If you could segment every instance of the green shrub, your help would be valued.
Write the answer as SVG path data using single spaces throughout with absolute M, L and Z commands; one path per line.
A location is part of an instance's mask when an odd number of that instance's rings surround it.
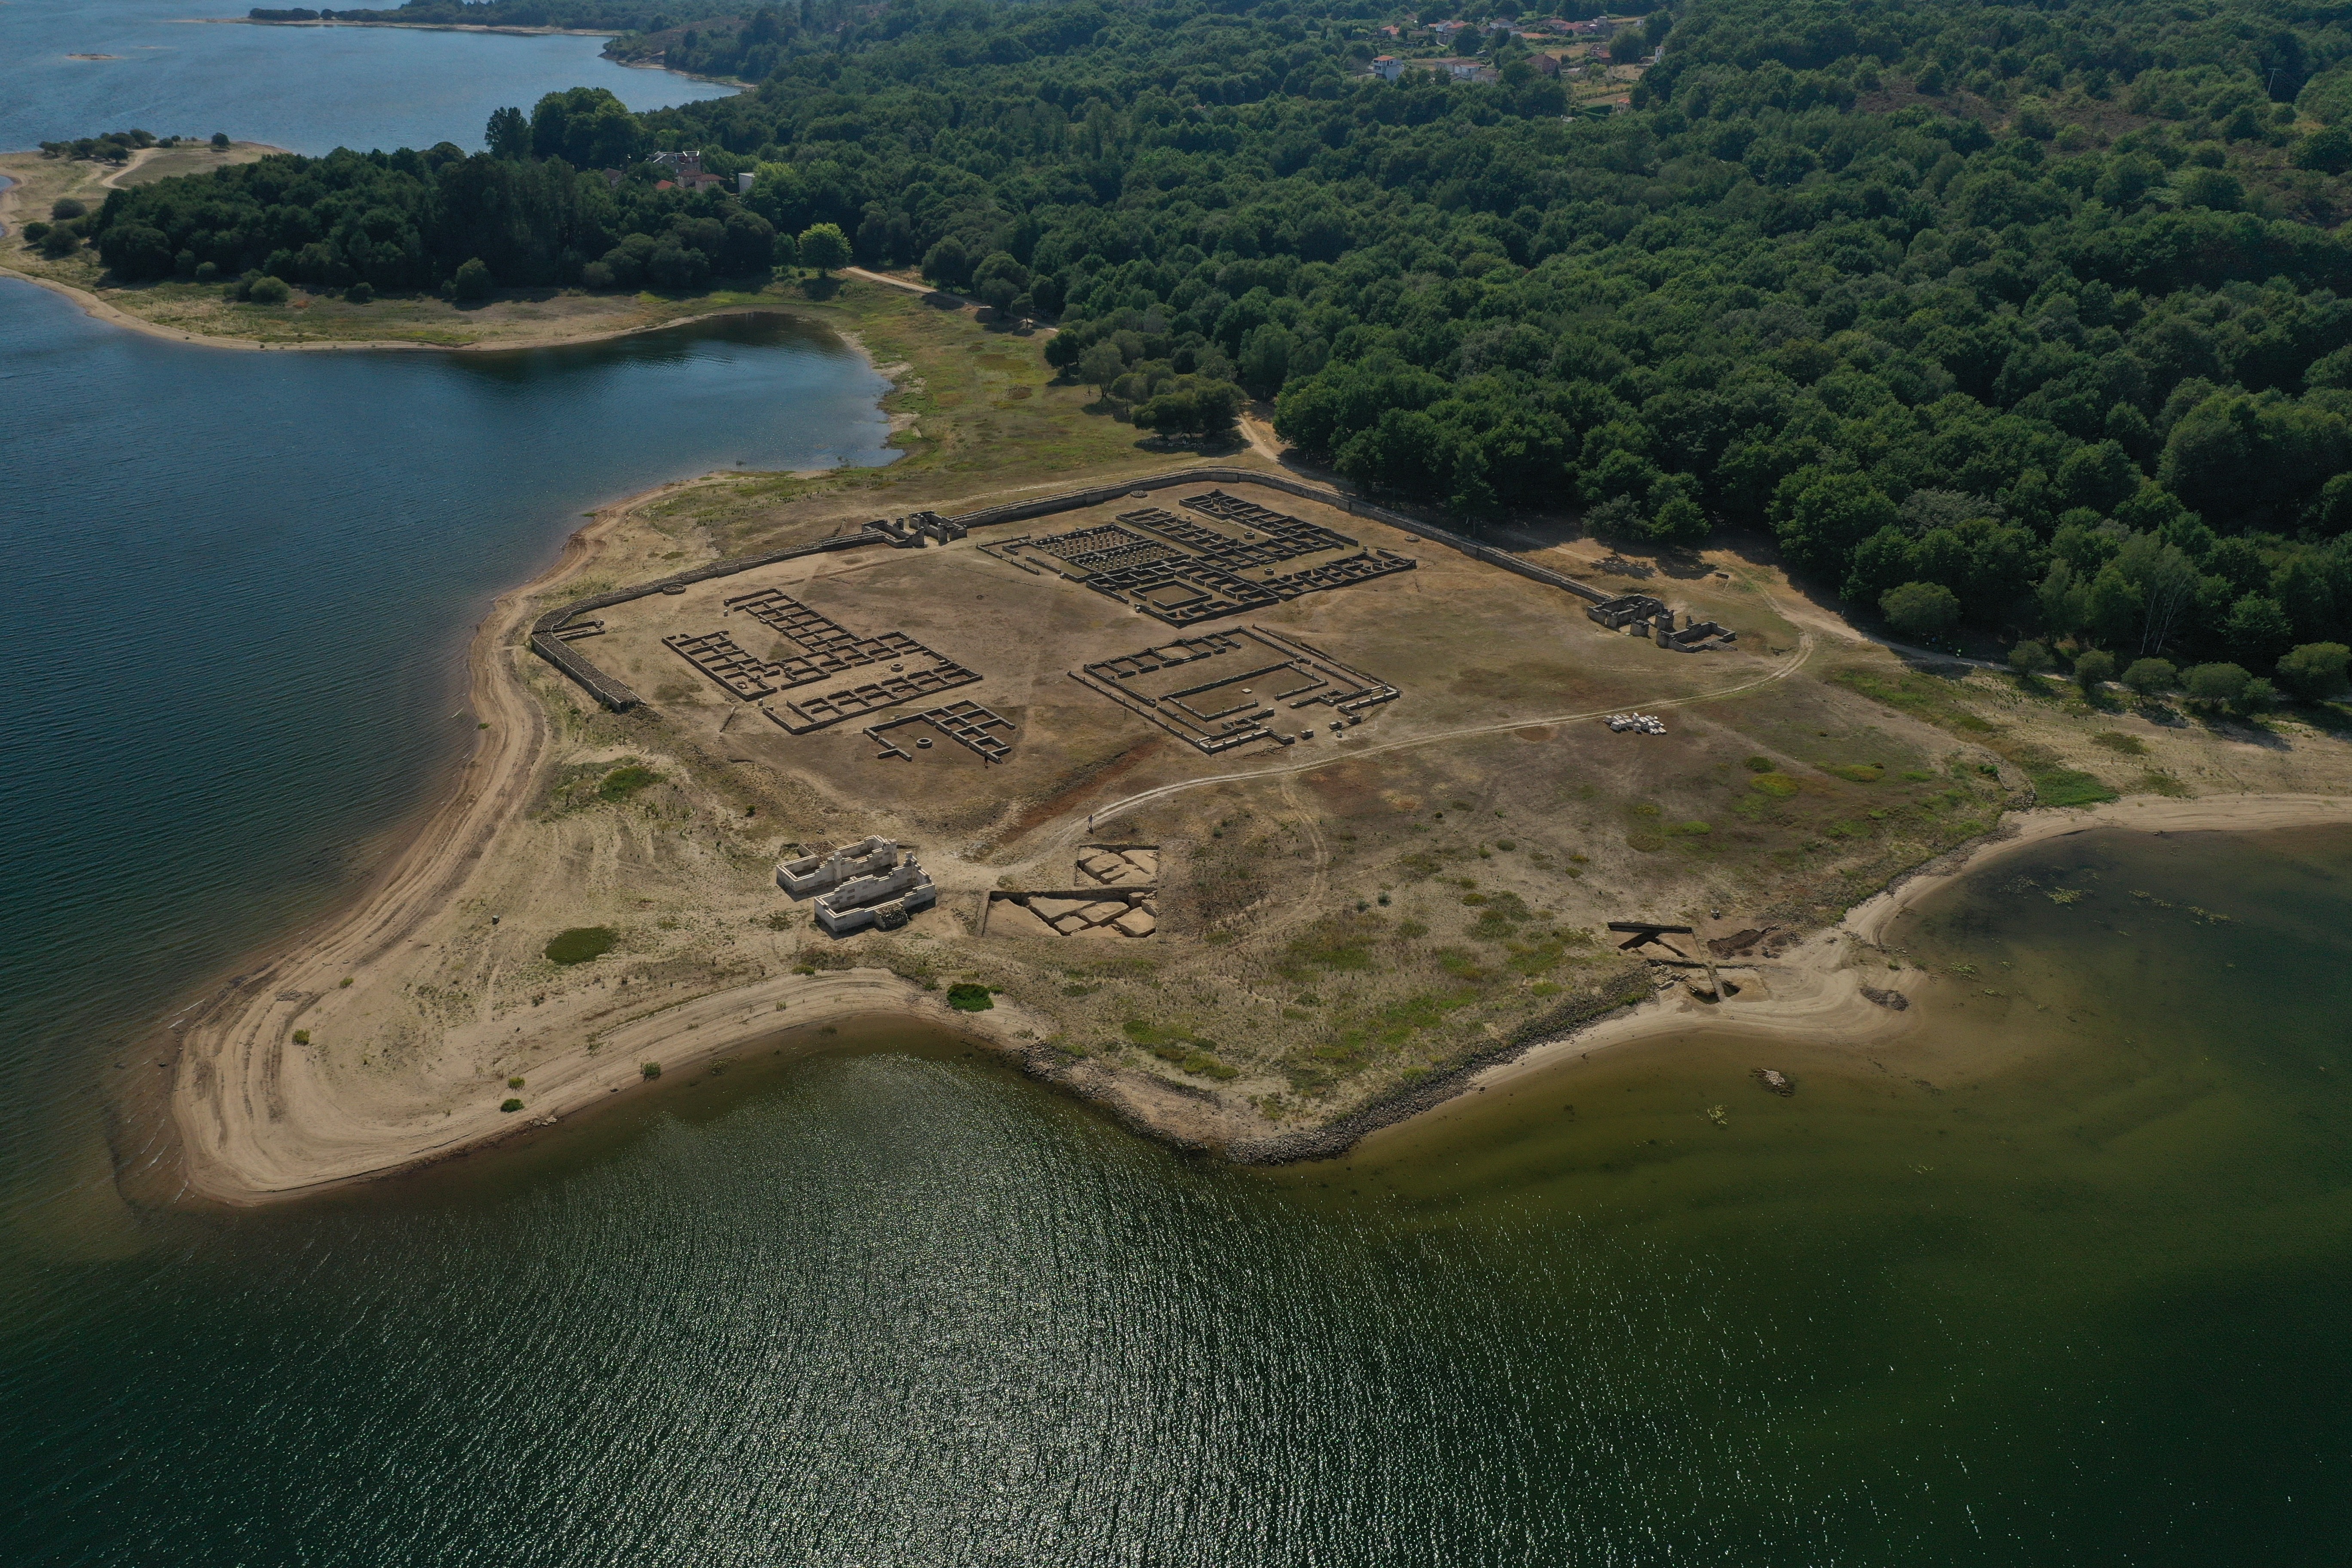
M 1171 1063 L 1188 1074 L 1224 1080 L 1238 1077 L 1238 1070 L 1187 1040 L 1151 1046 L 1150 1052 L 1155 1058 Z
M 2127 688 L 2144 698 L 2152 697 L 2173 689 L 2179 680 L 2178 669 L 2168 660 L 2151 658 L 2137 660 L 2122 672 L 2121 679 Z
M 1793 777 L 1774 771 L 1757 774 L 1750 782 L 1750 788 L 1758 793 L 1775 798 L 1790 798 L 1800 793 L 1800 785 Z
M 1847 763 L 1843 764 L 1821 764 L 1821 771 L 1848 781 L 1862 784 L 1876 783 L 1885 776 L 1885 766 L 1877 763 Z
M 617 931 L 609 926 L 568 929 L 551 940 L 545 946 L 544 955 L 554 963 L 568 965 L 593 960 L 611 951 L 617 942 Z
M 2250 672 L 2233 663 L 2219 662 L 2196 666 L 2189 671 L 2186 679 L 2186 689 L 2189 697 L 2199 702 L 2216 706 L 2238 701 L 2242 696 L 2251 679 Z
M 508 1079 L 507 1085 L 509 1089 L 519 1089 L 525 1087 L 525 1079 L 519 1076 L 514 1076 Z
M 640 1068 L 641 1076 L 644 1079 L 650 1080 L 658 1079 L 662 1073 L 661 1065 L 656 1061 L 649 1061 L 642 1063 Z
M 458 268 L 452 285 L 456 297 L 461 300 L 478 301 L 488 298 L 496 286 L 488 267 L 478 258 L 469 258 Z
M 2116 670 L 2116 662 L 2113 655 L 2102 649 L 2086 649 L 2076 657 L 2072 673 L 2075 681 L 2086 689 L 2095 688 L 2113 679 Z
M 1775 771 L 1775 763 L 1769 758 L 1760 754 L 1753 754 L 1746 758 L 1743 764 L 1748 772 L 1759 773 L 1768 773 Z
M 2021 641 L 2011 648 L 2007 657 L 2011 667 L 2021 675 L 2029 677 L 2051 667 L 2053 658 L 2046 646 L 2037 641 Z
M 992 1009 L 994 1005 L 992 994 L 986 985 L 959 982 L 949 986 L 946 999 L 950 1008 L 966 1013 L 976 1013 Z
M 598 786 L 599 797 L 608 802 L 625 801 L 649 785 L 660 782 L 661 774 L 641 765 L 632 763 L 617 767 L 606 774 Z
M 374 293 L 373 286 L 363 279 L 351 285 L 345 291 L 345 299 L 351 303 L 362 305 L 372 302 Z
M 521 1110 L 524 1107 L 524 1103 L 520 1098 L 509 1098 L 500 1104 L 501 1112 L 511 1113 Z
M 291 289 L 284 280 L 272 277 L 257 279 L 250 286 L 246 296 L 251 302 L 267 306 L 285 305 L 290 298 Z
M 305 1029 L 297 1029 L 291 1036 L 294 1044 L 308 1046 L 311 1041 L 310 1033 Z
M 2062 768 L 2052 768 L 2030 773 L 2038 802 L 2041 805 L 2065 807 L 2098 804 L 2117 799 L 2117 793 L 2093 775 L 2080 771 Z
M 2281 684 L 2303 699 L 2317 700 L 2336 694 L 2346 688 L 2347 662 L 2352 662 L 2352 649 L 2337 642 L 2300 645 L 2277 660 L 2275 670 Z

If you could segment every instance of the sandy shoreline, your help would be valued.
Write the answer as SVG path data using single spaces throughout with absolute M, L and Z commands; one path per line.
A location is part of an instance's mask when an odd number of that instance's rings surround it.
M 1651 1001 L 1528 1050 L 1465 1079 L 1462 1090 L 1496 1087 L 1552 1070 L 1601 1050 L 1704 1029 L 1751 1034 L 1760 1040 L 1801 1039 L 1811 1045 L 1853 1052 L 1878 1047 L 1920 1024 L 1925 1008 L 1893 1010 L 1863 995 L 1864 984 L 1912 997 L 1925 974 L 1917 969 L 1888 970 L 1879 950 L 1898 917 L 1963 878 L 2026 848 L 2059 837 L 2101 828 L 2148 832 L 2250 832 L 2316 826 L 2352 826 L 2352 800 L 2319 795 L 2221 795 L 2199 798 L 2131 797 L 2093 807 L 2034 809 L 2010 815 L 1994 833 L 1906 875 L 1850 910 L 1844 919 L 1770 961 L 1737 961 L 1718 966 L 1723 976 L 1748 992 L 1719 1005 L 1700 1001 L 1679 984 Z
M 584 1033 L 581 1020 L 545 1020 L 564 1041 L 530 1068 L 526 1113 L 502 1114 L 479 1083 L 438 1098 L 386 1074 L 379 1087 L 332 1083 L 291 1037 L 394 970 L 419 932 L 464 900 L 493 838 L 526 809 L 551 739 L 550 717 L 521 679 L 522 632 L 541 595 L 595 565 L 600 543 L 629 510 L 682 487 L 670 484 L 602 510 L 546 574 L 501 595 L 469 645 L 470 703 L 488 728 L 446 798 L 377 879 L 344 910 L 181 1014 L 169 1110 L 181 1151 L 178 1199 L 246 1206 L 414 1169 L 660 1086 L 641 1078 L 640 1063 L 657 1059 L 667 1075 L 825 1023 L 890 1016 L 975 1038 L 1152 1136 L 1187 1147 L 1223 1148 L 1182 1097 L 1093 1062 L 1072 1064 L 1029 1043 L 1052 1033 L 1051 1021 L 1006 1000 L 980 1016 L 951 1013 L 939 994 L 880 968 L 785 974 L 646 1007 Z M 2135 798 L 2095 808 L 2016 813 L 1990 837 L 1909 874 L 1778 959 L 1722 966 L 1746 994 L 1719 1006 L 1699 1002 L 1681 987 L 1454 1081 L 1444 1098 L 1401 1115 L 1380 1131 L 1406 1126 L 1460 1095 L 1560 1068 L 1592 1052 L 1702 1028 L 1735 1030 L 1854 1049 L 1879 1045 L 1918 1022 L 1919 1011 L 1894 1011 L 1862 995 L 1863 981 L 1900 989 L 1920 972 L 1888 973 L 1875 947 L 1897 915 L 1979 866 L 2049 837 L 2110 826 L 2149 831 L 2239 831 L 2352 821 L 2352 803 L 2319 795 L 2235 795 L 2197 799 Z
M 488 728 L 445 798 L 395 858 L 348 907 L 177 1013 L 166 1026 L 177 1043 L 168 1104 L 182 1170 L 175 1197 L 232 1205 L 264 1203 L 409 1170 L 577 1113 L 626 1091 L 660 1092 L 641 1076 L 641 1063 L 659 1059 L 667 1075 L 793 1031 L 885 1013 L 972 1037 L 1018 1054 L 1015 1034 L 1042 1023 L 1009 1002 L 978 1017 L 950 1011 L 940 997 L 886 971 L 864 969 L 789 975 L 646 1008 L 600 1028 L 531 1069 L 526 1114 L 502 1114 L 479 1092 L 445 1107 L 389 1079 L 374 1094 L 330 1085 L 291 1037 L 341 994 L 363 995 L 428 921 L 460 900 L 491 838 L 526 807 L 551 737 L 548 717 L 516 673 L 516 661 L 530 657 L 519 638 L 538 595 L 593 564 L 595 538 L 628 510 L 681 488 L 667 484 L 601 510 L 597 521 L 572 536 L 554 568 L 501 597 L 473 636 L 468 655 L 470 708 Z
M 88 290 L 0 265 L 0 275 L 15 278 L 73 300 L 91 318 L 152 337 L 197 347 L 244 352 L 305 353 L 350 351 L 457 353 L 510 352 L 596 342 L 654 332 L 727 316 L 792 313 L 781 303 L 735 306 L 687 314 L 655 322 L 608 330 L 564 331 L 466 344 L 439 344 L 394 340 L 325 341 L 270 343 L 250 339 L 192 333 L 157 324 L 120 310 Z
M 468 689 L 480 744 L 403 847 L 340 911 L 257 958 L 171 1019 L 166 1118 L 177 1147 L 178 1179 L 139 1184 L 153 1198 L 235 1205 L 263 1204 L 414 1169 L 636 1095 L 663 1092 L 639 1068 L 656 1060 L 673 1085 L 698 1063 L 845 1019 L 898 1018 L 976 1040 L 1160 1141 L 1248 1162 L 1336 1155 L 1368 1133 L 1407 1126 L 1465 1094 L 1563 1067 L 1593 1051 L 1702 1029 L 1745 1031 L 1860 1051 L 1916 1025 L 1922 1010 L 1895 1011 L 1863 996 L 1862 987 L 1916 984 L 1919 971 L 1890 972 L 1876 947 L 1896 916 L 1973 868 L 2045 838 L 2106 826 L 2160 831 L 2249 830 L 2352 821 L 2352 802 L 2320 795 L 2233 795 L 2192 799 L 2138 797 L 2092 809 L 2013 812 L 1995 834 L 1911 871 L 1780 957 L 1721 966 L 1744 994 L 1721 1005 L 1699 1002 L 1679 983 L 1632 1007 L 1479 1068 L 1434 1076 L 1414 1095 L 1337 1119 L 1324 1131 L 1250 1139 L 1210 1093 L 1090 1058 L 1074 1060 L 1037 1043 L 1057 1034 L 1055 1020 L 1006 998 L 979 1016 L 949 1011 L 942 995 L 880 967 L 772 974 L 698 994 L 614 987 L 541 1010 L 538 999 L 497 1016 L 488 1000 L 446 1022 L 460 1048 L 415 1073 L 309 1048 L 297 1032 L 341 1044 L 372 1038 L 383 1008 L 416 977 L 420 955 L 489 921 L 492 852 L 527 817 L 557 743 L 557 720 L 525 679 L 537 667 L 523 635 L 548 594 L 602 567 L 631 513 L 703 480 L 668 484 L 603 507 L 543 574 L 499 595 L 468 642 Z M 504 1061 L 528 1061 L 527 1110 L 503 1114 Z

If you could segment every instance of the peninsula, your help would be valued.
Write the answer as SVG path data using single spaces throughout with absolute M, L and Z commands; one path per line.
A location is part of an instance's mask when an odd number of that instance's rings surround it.
M 451 806 L 344 923 L 254 963 L 185 1024 L 175 1099 L 198 1191 L 249 1199 L 396 1167 L 619 1096 L 661 1093 L 697 1060 L 883 1006 L 972 1032 L 1167 1137 L 1256 1160 L 1327 1151 L 1526 1048 L 1637 1004 L 1894 1028 L 1925 975 L 1826 932 L 1891 883 L 2052 810 L 2200 824 L 2221 796 L 2326 820 L 2343 789 L 2352 615 L 2352 79 L 2332 22 L 2302 23 L 2292 52 L 2222 28 L 2188 44 L 2127 6 L 2041 16 L 1998 53 L 1948 41 L 2017 18 L 1962 1 L 1852 23 L 1733 0 L 1615 25 L 1200 14 L 1055 1 L 982 16 L 918 9 L 692 29 L 758 89 L 640 115 L 588 89 L 495 111 L 473 144 L 238 161 L 139 184 L 163 152 L 76 196 L 79 142 L 25 168 L 2 260 L 155 329 L 230 342 L 488 347 L 650 327 L 716 310 L 787 310 L 855 340 L 892 374 L 901 462 L 858 475 L 718 475 L 603 510 L 552 573 L 504 600 L 473 653 L 482 750 Z
M 175 1019 L 172 1103 L 192 1195 L 249 1204 L 401 1170 L 688 1080 L 751 1053 L 821 1048 L 844 1021 L 884 1016 L 974 1037 L 1157 1137 L 1250 1161 L 1327 1153 L 1607 1017 L 1577 1046 L 1670 1034 L 1699 1016 L 1877 1047 L 1906 1017 L 1864 993 L 1933 994 L 1934 980 L 1876 945 L 1916 876 L 2000 839 L 2105 821 L 2179 828 L 2336 820 L 2352 766 L 2343 743 L 2296 719 L 2210 722 L 2055 680 L 1899 655 L 1853 632 L 1747 551 L 1620 552 L 1541 521 L 1470 538 L 1247 447 L 1169 450 L 1102 416 L 1009 332 L 856 280 L 821 310 L 890 356 L 905 458 L 888 469 L 802 476 L 718 474 L 602 510 L 546 575 L 501 600 L 471 653 L 480 748 L 439 813 L 344 914 L 259 960 Z M 837 937 L 777 873 L 874 837 L 916 862 L 931 895 Z M 1697 927 L 1629 953 L 1607 926 L 1628 918 Z M 1663 734 L 1608 721 L 1652 714 Z

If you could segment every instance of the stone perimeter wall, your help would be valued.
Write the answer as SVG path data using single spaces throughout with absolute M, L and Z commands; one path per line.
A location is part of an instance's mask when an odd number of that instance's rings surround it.
M 1098 487 L 950 516 L 946 521 L 967 531 L 1097 506 L 1136 492 L 1201 483 L 1257 485 L 1310 500 L 1353 515 L 1370 519 L 1599 605 L 1612 596 L 1605 592 L 1432 525 L 1328 489 L 1260 470 L 1203 466 L 1135 479 Z M 642 700 L 623 683 L 607 675 L 555 634 L 583 613 L 806 555 L 873 544 L 896 546 L 891 534 L 869 528 L 823 541 L 751 556 L 729 559 L 632 586 L 579 599 L 541 615 L 531 624 L 530 647 L 541 656 L 575 679 L 609 710 L 622 711 L 637 705 Z

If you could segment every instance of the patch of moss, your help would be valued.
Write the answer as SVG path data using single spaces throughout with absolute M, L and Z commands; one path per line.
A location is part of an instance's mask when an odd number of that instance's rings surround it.
M 546 958 L 558 964 L 570 965 L 595 959 L 611 951 L 617 942 L 618 931 L 609 926 L 568 929 L 549 941 L 543 951 Z
M 946 999 L 950 1008 L 966 1013 L 976 1013 L 992 1009 L 994 1003 L 989 988 L 982 984 L 961 983 L 951 984 L 948 990 Z
M 1308 931 L 1292 939 L 1276 971 L 1287 979 L 1299 979 L 1308 968 L 1330 971 L 1370 971 L 1376 967 L 1369 943 L 1386 922 L 1376 915 L 1360 914 L 1350 917 L 1328 918 L 1316 922 Z

